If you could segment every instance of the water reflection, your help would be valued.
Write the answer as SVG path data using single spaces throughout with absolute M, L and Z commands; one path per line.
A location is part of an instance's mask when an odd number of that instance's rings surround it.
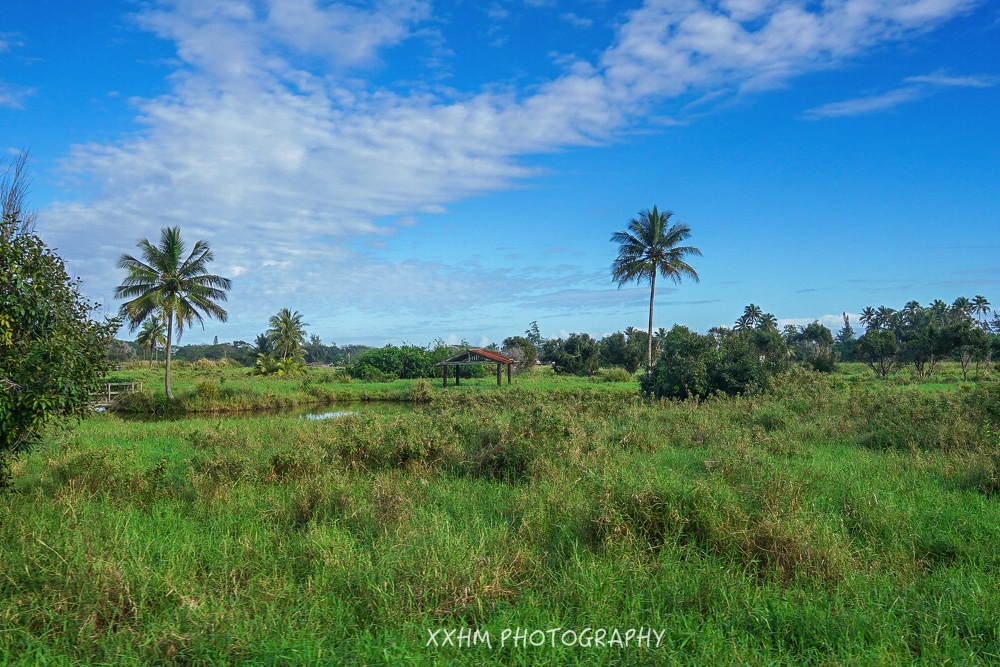
M 310 413 L 301 415 L 300 418 L 310 420 L 320 420 L 333 419 L 351 415 L 358 414 L 358 411 L 327 411 L 329 412 L 315 413 Z
M 420 407 L 412 403 L 393 401 L 378 401 L 376 402 L 350 402 L 333 405 L 317 405 L 275 409 L 218 413 L 190 413 L 161 415 L 116 413 L 119 418 L 128 421 L 151 422 L 212 418 L 229 419 L 257 418 L 270 416 L 293 417 L 311 420 L 329 420 L 357 414 L 396 414 L 412 412 Z

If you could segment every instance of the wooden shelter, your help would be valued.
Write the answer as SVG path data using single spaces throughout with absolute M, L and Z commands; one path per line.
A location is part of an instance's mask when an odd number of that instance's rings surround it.
M 514 360 L 494 351 L 477 348 L 471 348 L 438 363 L 443 369 L 442 373 L 443 387 L 447 387 L 448 379 L 448 366 L 455 366 L 455 385 L 459 386 L 459 367 L 469 365 L 497 364 L 497 385 L 501 386 L 501 374 L 502 368 L 505 364 L 507 371 L 507 383 L 511 384 L 511 370 Z

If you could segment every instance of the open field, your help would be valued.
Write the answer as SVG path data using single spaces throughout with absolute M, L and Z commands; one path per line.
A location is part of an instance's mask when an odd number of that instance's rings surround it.
M 131 423 L 109 414 L 92 419 L 16 463 L 16 492 L 0 498 L 0 664 L 700 664 L 996 664 L 1000 659 L 1000 384 L 938 383 L 954 391 L 926 391 L 901 379 L 887 387 L 849 369 L 834 378 L 795 372 L 766 395 L 683 403 L 649 403 L 635 395 L 635 385 L 535 377 L 511 388 L 471 384 L 444 392 L 431 383 L 432 399 L 406 415 L 361 414 L 320 422 L 277 416 Z M 542 646 L 500 644 L 504 628 L 625 630 L 642 626 L 662 633 L 658 647 L 562 645 L 562 629 Z M 439 641 L 458 627 L 490 632 L 492 647 L 427 646 L 430 629 Z M 309 394 L 301 379 L 287 381 L 290 395 Z M 365 385 L 342 385 L 364 396 Z
M 162 367 L 149 370 L 145 364 L 132 364 L 108 377 L 111 382 L 143 382 L 143 395 L 133 397 L 119 407 L 125 412 L 215 412 L 270 410 L 309 405 L 329 405 L 339 403 L 386 401 L 426 402 L 445 395 L 463 395 L 507 389 L 505 376 L 502 389 L 497 387 L 495 375 L 479 378 L 463 378 L 457 388 L 451 376 L 447 390 L 442 392 L 441 377 L 422 380 L 400 380 L 376 383 L 345 379 L 340 369 L 310 367 L 304 375 L 288 377 L 274 376 L 251 376 L 247 368 L 221 363 L 204 361 L 174 363 L 172 385 L 175 401 L 169 403 L 165 397 Z M 605 382 L 602 375 L 583 377 L 555 375 L 550 368 L 541 368 L 533 372 L 514 376 L 512 386 L 547 391 L 591 390 L 601 392 L 634 393 L 639 389 L 636 382 Z
M 452 376 L 446 391 L 441 391 L 441 379 L 409 380 L 376 383 L 345 379 L 339 369 L 310 367 L 305 375 L 291 377 L 269 376 L 250 376 L 248 368 L 203 360 L 199 362 L 175 362 L 173 374 L 174 403 L 165 399 L 162 365 L 149 370 L 144 362 L 131 364 L 108 377 L 111 382 L 143 382 L 144 393 L 122 403 L 120 410 L 141 413 L 213 413 L 283 409 L 300 406 L 373 401 L 427 402 L 448 395 L 474 395 L 484 391 L 506 391 L 506 378 L 502 389 L 496 386 L 495 376 L 465 379 L 456 387 Z M 923 391 L 954 390 L 963 385 L 971 387 L 973 382 L 963 382 L 958 363 L 942 363 L 932 381 L 918 381 L 905 367 L 886 380 L 875 378 L 867 367 L 858 363 L 842 363 L 834 376 L 841 384 L 872 389 L 912 385 Z M 512 378 L 515 387 L 546 392 L 585 391 L 604 393 L 633 394 L 639 390 L 636 382 L 605 382 L 606 374 L 591 377 L 559 376 L 546 366 Z

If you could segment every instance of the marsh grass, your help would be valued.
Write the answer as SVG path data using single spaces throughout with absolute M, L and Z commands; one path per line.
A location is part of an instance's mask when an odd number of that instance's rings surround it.
M 0 497 L 0 664 L 788 664 L 995 664 L 1000 658 L 1000 532 L 998 390 L 995 384 L 938 393 L 797 372 L 761 395 L 692 402 L 646 402 L 632 392 L 600 390 L 619 383 L 577 383 L 446 392 L 412 383 L 405 390 L 433 397 L 406 414 L 354 414 L 322 422 L 276 416 L 133 423 L 105 414 L 16 462 L 16 492 Z M 659 649 L 502 648 L 495 641 L 504 628 L 640 627 L 666 632 Z M 495 648 L 427 648 L 427 629 L 473 627 L 491 631 Z M 193 387 L 208 402 L 230 382 Z

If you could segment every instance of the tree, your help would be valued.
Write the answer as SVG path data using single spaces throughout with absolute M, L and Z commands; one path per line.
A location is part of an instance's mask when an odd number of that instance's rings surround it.
M 653 311 L 657 273 L 678 285 L 683 276 L 688 276 L 696 282 L 700 280 L 696 271 L 684 259 L 690 255 L 702 256 L 701 251 L 697 247 L 677 245 L 691 236 L 691 229 L 685 224 L 679 222 L 668 227 L 669 221 L 673 214 L 669 212 L 660 213 L 655 205 L 652 209 L 640 212 L 639 217 L 631 219 L 628 230 L 614 233 L 611 238 L 612 242 L 619 244 L 619 253 L 612 266 L 612 277 L 619 289 L 624 285 L 633 281 L 641 283 L 648 280 L 650 285 L 647 362 L 647 375 L 651 372 L 653 360 L 652 350 L 653 338 Z
M 721 331 L 715 336 L 697 334 L 682 326 L 676 325 L 663 340 L 661 353 L 650 375 L 640 378 L 640 385 L 643 391 L 656 397 L 676 398 L 701 397 L 717 392 L 733 395 L 756 391 L 764 387 L 769 378 L 787 369 L 786 348 L 780 334 L 774 329 L 757 329 Z
M 30 180 L 25 171 L 28 159 L 28 151 L 24 150 L 12 160 L 0 178 L 0 243 L 10 243 L 16 236 L 33 234 L 35 227 L 37 216 L 36 212 L 25 209 L 25 200 L 30 184 Z
M 881 331 L 876 328 L 871 328 L 859 339 L 855 349 L 857 356 L 873 370 L 879 377 L 886 377 L 898 361 L 899 351 L 895 334 L 891 331 Z
M 270 317 L 269 322 L 270 327 L 267 332 L 268 337 L 273 341 L 275 355 L 280 351 L 282 360 L 292 356 L 296 356 L 299 351 L 305 344 L 305 331 L 304 327 L 309 325 L 302 321 L 302 314 L 297 311 L 292 311 L 287 308 L 281 308 L 276 315 Z
M 144 260 L 123 253 L 115 267 L 127 270 L 127 276 L 115 292 L 115 298 L 129 300 L 122 304 L 119 311 L 134 332 L 148 317 L 162 315 L 167 327 L 166 344 L 165 390 L 168 398 L 172 399 L 170 379 L 171 346 L 175 326 L 179 340 L 185 328 L 197 320 L 204 327 L 202 313 L 225 323 L 229 315 L 217 302 L 227 300 L 226 291 L 231 288 L 231 280 L 206 272 L 208 263 L 215 257 L 205 240 L 197 241 L 188 256 L 184 257 L 186 248 L 178 227 L 168 227 L 161 230 L 160 244 L 155 246 L 144 238 L 136 242 Z
M 544 344 L 544 340 L 541 336 L 537 321 L 532 321 L 529 326 L 529 327 L 525 332 L 524 338 L 528 340 L 536 349 L 536 356 L 541 353 Z
M 614 366 L 623 368 L 631 374 L 634 374 L 641 364 L 646 352 L 647 344 L 645 332 L 638 331 L 630 327 L 625 332 L 616 332 L 605 337 L 599 342 L 600 348 L 600 364 L 607 367 Z
M 855 333 L 853 327 L 851 326 L 849 317 L 845 311 L 843 314 L 843 320 L 844 324 L 836 336 L 836 341 L 843 344 L 849 343 L 855 340 Z
M 743 314 L 741 318 L 744 322 L 748 324 L 747 328 L 755 328 L 760 324 L 763 313 L 762 309 L 758 306 L 752 303 L 745 307 Z
M 151 315 L 148 319 L 144 321 L 141 327 L 140 332 L 136 339 L 136 343 L 142 347 L 147 349 L 149 353 L 149 367 L 152 368 L 154 352 L 160 347 L 166 345 L 166 327 L 158 315 Z
M 983 295 L 976 295 L 972 301 L 972 311 L 977 317 L 980 328 L 985 329 L 984 318 L 989 315 L 991 303 Z
M 258 355 L 262 354 L 266 356 L 271 354 L 274 350 L 274 342 L 267 334 L 261 333 L 255 338 L 254 347 Z
M 592 375 L 598 370 L 600 358 L 600 350 L 598 342 L 585 333 L 572 333 L 566 340 L 560 339 L 551 339 L 545 342 L 542 359 L 551 362 L 556 373 L 561 374 Z
M 761 316 L 757 326 L 758 329 L 770 329 L 777 330 L 777 318 L 771 313 L 763 313 Z
M 92 316 L 98 307 L 81 297 L 79 280 L 70 279 L 63 262 L 34 232 L 35 214 L 24 209 L 23 198 L 27 191 L 24 168 L 27 155 L 22 152 L 0 179 L 0 349 L 0 489 L 9 485 L 9 465 L 13 456 L 28 450 L 41 439 L 46 426 L 64 427 L 74 418 L 81 418 L 90 413 L 90 394 L 98 390 L 109 367 L 108 350 L 120 322 L 113 319 L 95 320 Z
M 860 323 L 865 327 L 866 331 L 870 330 L 875 327 L 876 315 L 875 310 L 870 306 L 863 308 L 859 318 Z
M 534 344 L 527 338 L 522 336 L 514 336 L 503 339 L 501 353 L 516 360 L 515 370 L 518 372 L 530 371 L 534 369 L 537 358 L 538 351 Z

